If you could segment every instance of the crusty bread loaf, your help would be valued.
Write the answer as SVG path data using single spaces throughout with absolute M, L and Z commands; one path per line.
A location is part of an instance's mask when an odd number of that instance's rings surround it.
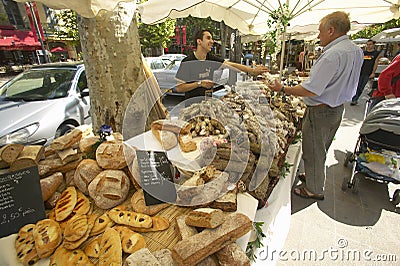
M 120 235 L 122 248 L 125 253 L 131 254 L 135 252 L 140 249 L 144 248 L 146 244 L 144 237 L 140 234 L 133 231 L 127 227 L 125 226 L 114 226 L 113 229 L 115 229 Z
M 240 246 L 235 243 L 231 243 L 215 253 L 216 256 L 220 265 L 221 266 L 229 266 L 233 265 L 242 266 L 250 266 L 250 261 L 246 254 L 241 248 Z
M 122 169 L 127 166 L 127 162 L 125 159 L 124 149 L 128 148 L 127 144 L 125 148 L 123 142 L 119 141 L 106 141 L 99 145 L 96 151 L 96 160 L 99 166 L 105 169 L 117 170 Z
M 35 242 L 35 247 L 40 258 L 45 258 L 50 256 L 60 244 L 62 241 L 62 233 L 61 229 L 59 225 L 56 221 L 49 219 L 45 219 L 37 222 L 33 230 L 33 234 Z
M 165 266 L 161 264 L 158 261 L 150 251 L 146 248 L 143 248 L 139 250 L 132 254 L 127 257 L 124 263 L 124 266 Z
M 176 264 L 173 260 L 171 251 L 168 249 L 160 249 L 162 250 L 158 250 L 152 253 L 153 255 L 159 262 L 162 266 L 175 266 Z
M 223 211 L 232 212 L 237 210 L 237 188 L 236 188 L 233 190 L 229 191 L 211 203 L 210 206 L 212 208 L 217 208 L 223 210 Z
M 74 144 L 78 142 L 82 137 L 83 132 L 82 131 L 81 129 L 75 128 L 70 132 L 52 141 L 51 145 L 50 143 L 50 148 L 52 148 L 54 150 L 62 150 L 72 146 Z
M 176 228 L 178 232 L 178 235 L 180 240 L 185 239 L 194 235 L 198 233 L 198 232 L 195 227 L 189 226 L 185 223 L 186 215 L 181 215 L 177 217 L 176 218 Z M 195 265 L 200 266 L 213 266 L 217 265 L 217 264 L 212 257 L 213 256 L 208 256 L 200 262 Z
M 90 159 L 85 159 L 80 162 L 75 171 L 74 176 L 74 183 L 79 190 L 85 194 L 88 195 L 88 187 L 89 185 L 92 181 L 99 173 L 103 171 L 103 169 L 98 165 L 96 160 Z
M 252 226 L 252 222 L 246 215 L 239 213 L 233 213 L 228 216 L 223 224 L 214 229 L 206 229 L 195 235 L 180 241 L 173 247 L 172 252 L 174 260 L 180 265 L 194 265 L 210 255 L 216 252 L 225 246 L 231 243 L 251 230 Z
M 109 209 L 116 206 L 120 204 L 125 200 L 128 195 L 130 185 L 130 181 L 126 174 L 121 170 L 105 170 L 98 174 L 95 178 L 88 186 L 89 195 L 94 201 L 97 206 L 102 209 Z
M 43 201 L 47 201 L 57 190 L 64 180 L 63 175 L 61 172 L 57 172 L 45 178 L 41 179 L 40 178 L 40 183 Z
M 131 203 L 133 210 L 134 211 L 140 213 L 146 214 L 151 216 L 168 207 L 170 205 L 166 203 L 163 203 L 154 205 L 146 206 L 143 190 L 139 189 L 132 195 L 131 199 Z
M 88 136 L 83 138 L 82 138 L 79 143 L 79 150 L 82 152 L 89 153 L 93 152 L 93 145 L 100 141 L 100 137 L 98 136 Z
M 164 130 L 160 130 L 154 129 L 152 127 L 152 132 L 154 136 L 155 136 L 162 146 L 164 150 L 168 151 L 169 150 L 175 147 L 178 143 L 177 136 L 172 132 Z
M 199 209 L 192 210 L 187 216 L 185 221 L 187 225 L 198 227 L 207 228 L 215 228 L 220 225 L 225 221 L 225 217 L 223 211 L 219 210 L 220 209 L 204 208 L 197 208 Z
M 28 224 L 20 228 L 20 229 L 16 238 L 15 243 L 15 247 L 17 255 L 17 260 L 22 263 L 23 263 L 24 266 L 31 265 L 35 263 L 40 259 L 38 255 L 36 250 L 34 241 L 33 230 L 35 226 L 34 224 Z
M 100 266 L 121 265 L 122 265 L 122 249 L 121 242 L 119 234 L 115 229 L 111 228 L 107 228 L 104 233 L 101 239 L 100 245 L 100 249 L 98 265 Z
M 152 122 L 151 127 L 151 129 L 169 131 L 175 133 L 176 135 L 181 134 L 185 135 L 190 133 L 191 125 L 191 124 L 186 122 L 186 121 L 174 119 L 175 120 L 160 119 L 162 120 L 157 120 Z

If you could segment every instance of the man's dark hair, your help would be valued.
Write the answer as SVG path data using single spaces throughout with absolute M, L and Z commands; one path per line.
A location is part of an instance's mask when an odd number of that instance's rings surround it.
M 374 44 L 377 42 L 371 39 L 370 39 L 366 42 L 369 43 L 367 42 L 372 42 Z
M 211 35 L 211 31 L 207 29 L 199 29 L 201 30 L 196 31 L 194 35 L 194 43 L 197 48 L 197 39 L 201 39 L 202 41 L 203 37 L 204 32 L 210 32 Z

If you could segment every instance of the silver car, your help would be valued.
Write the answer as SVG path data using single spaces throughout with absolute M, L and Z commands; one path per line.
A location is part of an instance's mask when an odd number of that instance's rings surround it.
M 84 124 L 88 124 L 92 121 L 89 116 L 90 101 L 84 65 L 80 62 L 73 62 L 69 63 L 53 63 L 33 67 L 15 77 L 0 87 L 0 124 L 2 125 L 0 129 L 0 147 L 10 143 L 14 143 L 48 145 L 54 138 L 65 134 L 75 127 Z

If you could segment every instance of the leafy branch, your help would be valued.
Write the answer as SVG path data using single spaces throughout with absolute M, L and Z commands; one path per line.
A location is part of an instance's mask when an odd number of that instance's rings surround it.
M 250 261 L 255 261 L 255 260 L 257 257 L 254 252 L 256 251 L 254 250 L 263 246 L 262 240 L 265 236 L 265 235 L 262 230 L 262 224 L 263 226 L 264 222 L 253 222 L 253 227 L 255 230 L 256 238 L 255 240 L 248 243 L 246 250 L 246 254 Z
M 290 164 L 286 161 L 285 161 L 282 167 L 281 166 L 281 170 L 280 173 L 282 177 L 285 177 L 286 175 L 286 173 L 288 173 L 291 166 L 292 168 L 293 164 Z

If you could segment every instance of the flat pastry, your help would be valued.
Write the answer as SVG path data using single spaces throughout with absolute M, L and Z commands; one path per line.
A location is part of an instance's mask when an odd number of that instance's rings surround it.
M 119 234 L 115 229 L 111 228 L 107 228 L 104 233 L 101 239 L 100 246 L 100 250 L 98 264 L 100 266 L 118 265 L 122 265 L 122 251 L 121 240 Z
M 91 205 L 89 200 L 81 191 L 77 190 L 77 201 L 75 206 L 73 210 L 74 213 L 81 214 L 87 214 L 89 213 L 91 209 Z
M 135 232 L 128 228 L 124 226 L 114 226 L 116 227 L 112 227 L 120 234 L 122 248 L 125 253 L 127 253 L 131 254 L 142 248 L 144 248 L 146 244 L 145 241 L 144 237 L 140 234 Z
M 113 220 L 109 217 L 107 213 L 103 213 L 101 216 L 97 217 L 94 223 L 94 225 L 90 233 L 90 237 L 91 236 L 97 235 L 103 233 L 106 229 L 107 228 L 111 227 L 115 224 Z
M 49 265 L 52 266 L 72 266 L 70 265 L 79 266 L 90 266 L 94 265 L 83 251 L 79 249 L 71 250 L 65 249 L 65 248 L 61 246 L 56 249 L 56 250 L 52 256 L 51 256 Z
M 87 256 L 90 257 L 98 258 L 99 257 L 100 249 L 100 238 L 98 237 L 94 239 L 91 242 L 85 246 L 84 251 Z
M 152 225 L 152 219 L 150 216 L 143 214 L 130 211 L 124 211 L 110 210 L 108 213 L 109 216 L 115 223 L 120 224 L 126 225 L 134 227 L 146 228 L 150 228 Z
M 65 228 L 63 233 L 65 240 L 70 241 L 76 241 L 83 237 L 86 232 L 88 229 L 88 222 L 87 215 L 85 214 L 76 214 L 69 220 Z
M 133 228 L 134 231 L 139 232 L 149 232 L 162 231 L 170 227 L 170 222 L 166 218 L 159 216 L 153 216 L 152 218 L 151 216 L 152 222 L 152 226 L 149 228 Z
M 35 247 L 33 234 L 33 230 L 35 226 L 34 224 L 28 224 L 24 226 L 19 230 L 17 237 L 15 241 L 15 245 L 17 256 L 17 260 L 25 265 L 32 265 L 35 263 L 40 259 L 38 255 Z
M 77 202 L 77 193 L 75 187 L 71 186 L 69 187 L 68 187 L 63 191 L 60 199 L 57 203 L 55 209 L 55 213 L 56 221 L 61 221 L 68 217 L 72 212 L 74 209 Z
M 50 256 L 60 244 L 62 240 L 62 233 L 61 229 L 59 225 L 56 221 L 49 219 L 45 219 L 36 223 L 36 224 L 33 230 L 33 234 L 35 242 L 35 247 L 40 258 L 45 258 Z

